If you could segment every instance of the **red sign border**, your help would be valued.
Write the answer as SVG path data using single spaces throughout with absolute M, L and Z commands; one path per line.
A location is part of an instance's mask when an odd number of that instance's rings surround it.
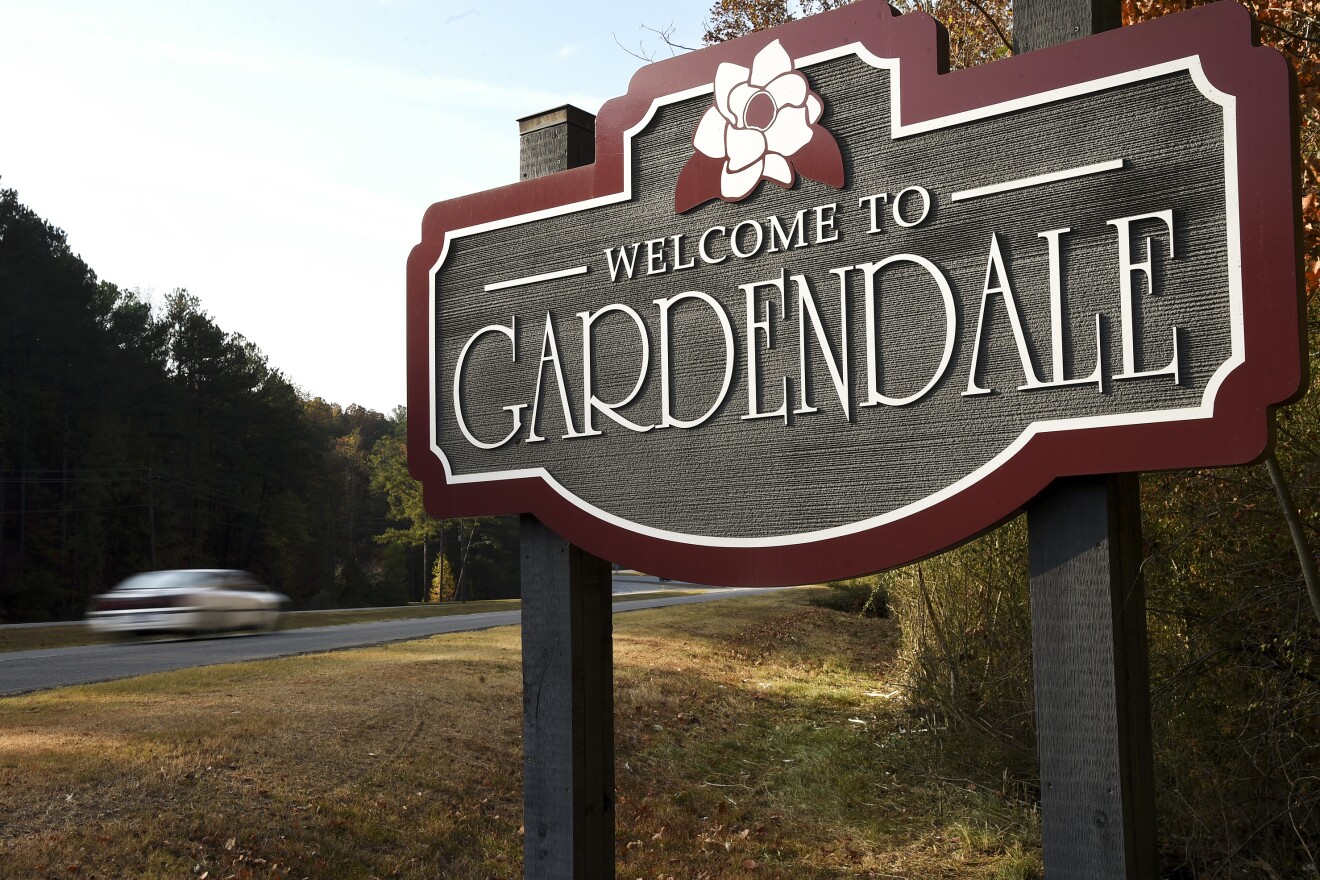
M 1074 475 L 1223 466 L 1252 462 L 1273 445 L 1272 408 L 1300 396 L 1306 373 L 1301 271 L 1295 78 L 1284 57 L 1260 45 L 1251 14 L 1233 2 L 1223 2 L 962 71 L 946 72 L 947 40 L 942 27 L 925 14 L 899 15 L 880 0 L 860 0 L 845 7 L 642 68 L 632 79 L 627 94 L 606 103 L 597 117 L 595 164 L 431 205 L 423 218 L 421 242 L 410 253 L 407 271 L 407 345 L 410 473 L 423 484 L 426 509 L 435 517 L 531 513 L 561 535 L 595 555 L 667 577 L 736 587 L 805 583 L 860 575 L 917 560 L 969 540 L 1011 517 L 1056 478 Z M 726 547 L 657 538 L 598 519 L 535 477 L 475 483 L 448 484 L 443 464 L 431 449 L 430 275 L 452 231 L 624 192 L 626 133 L 646 116 L 653 100 L 711 83 L 720 62 L 745 63 L 776 38 L 794 59 L 860 41 L 873 55 L 899 59 L 903 124 L 917 123 L 1198 55 L 1205 75 L 1218 90 L 1236 96 L 1239 215 L 1245 361 L 1219 387 L 1212 418 L 1038 433 L 1010 460 L 962 492 L 904 518 L 853 534 L 770 547 Z

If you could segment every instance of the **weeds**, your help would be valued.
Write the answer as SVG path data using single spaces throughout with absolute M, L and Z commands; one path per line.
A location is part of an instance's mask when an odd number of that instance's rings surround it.
M 828 592 L 819 593 L 810 600 L 813 605 L 868 617 L 885 618 L 890 617 L 889 596 L 882 577 L 878 575 L 841 581 L 827 583 Z

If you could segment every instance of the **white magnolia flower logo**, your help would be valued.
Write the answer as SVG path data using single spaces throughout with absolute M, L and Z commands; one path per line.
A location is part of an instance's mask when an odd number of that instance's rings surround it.
M 798 71 L 778 39 L 758 51 L 750 68 L 726 62 L 719 65 L 714 80 L 714 104 L 701 119 L 693 139 L 694 154 L 680 176 L 676 190 L 676 209 L 682 212 L 715 197 L 732 202 L 747 198 L 762 180 L 771 180 L 786 188 L 794 185 L 798 173 L 836 187 L 843 186 L 843 160 L 833 136 L 819 122 L 825 106 L 819 95 L 812 91 L 806 77 Z

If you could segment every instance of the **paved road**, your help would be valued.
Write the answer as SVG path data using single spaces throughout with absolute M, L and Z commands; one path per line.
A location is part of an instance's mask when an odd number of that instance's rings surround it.
M 612 579 L 612 591 L 614 595 L 674 590 L 706 590 L 714 588 L 683 582 L 663 580 L 651 575 L 615 572 Z
M 0 653 L 0 696 L 192 667 L 345 649 L 447 633 L 519 624 L 520 611 L 509 611 L 299 629 L 258 635 L 118 643 L 57 649 Z M 619 601 L 613 606 L 616 613 L 681 604 L 712 601 L 732 596 L 770 592 L 762 589 L 709 590 L 694 595 L 646 600 Z M 653 577 L 647 589 L 656 590 Z
M 702 585 L 661 579 L 655 576 L 629 572 L 615 572 L 613 576 L 612 593 L 618 595 L 675 590 L 702 590 L 721 589 Z M 39 622 L 37 623 L 0 624 L 0 629 L 31 629 L 55 626 L 65 626 L 68 622 Z M 335 609 L 348 611 L 361 610 L 375 610 L 370 608 L 357 608 L 353 609 Z M 306 612 L 297 611 L 293 614 L 316 613 L 316 611 Z

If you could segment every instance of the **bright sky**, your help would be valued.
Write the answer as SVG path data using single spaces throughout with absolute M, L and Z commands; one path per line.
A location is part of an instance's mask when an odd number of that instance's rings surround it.
M 517 118 L 570 102 L 594 113 L 603 101 L 623 92 L 640 62 L 615 42 L 666 58 L 668 49 L 641 25 L 675 28 L 674 41 L 696 46 L 712 0 L 562 0 L 553 4 L 536 0 L 116 0 L 0 0 L 0 187 L 17 189 L 20 200 L 67 233 L 72 248 L 105 280 L 161 298 L 177 286 L 190 290 L 222 328 L 244 333 L 303 391 L 346 405 L 354 402 L 386 413 L 405 401 L 404 268 L 425 208 L 434 201 L 513 182 L 518 178 Z

